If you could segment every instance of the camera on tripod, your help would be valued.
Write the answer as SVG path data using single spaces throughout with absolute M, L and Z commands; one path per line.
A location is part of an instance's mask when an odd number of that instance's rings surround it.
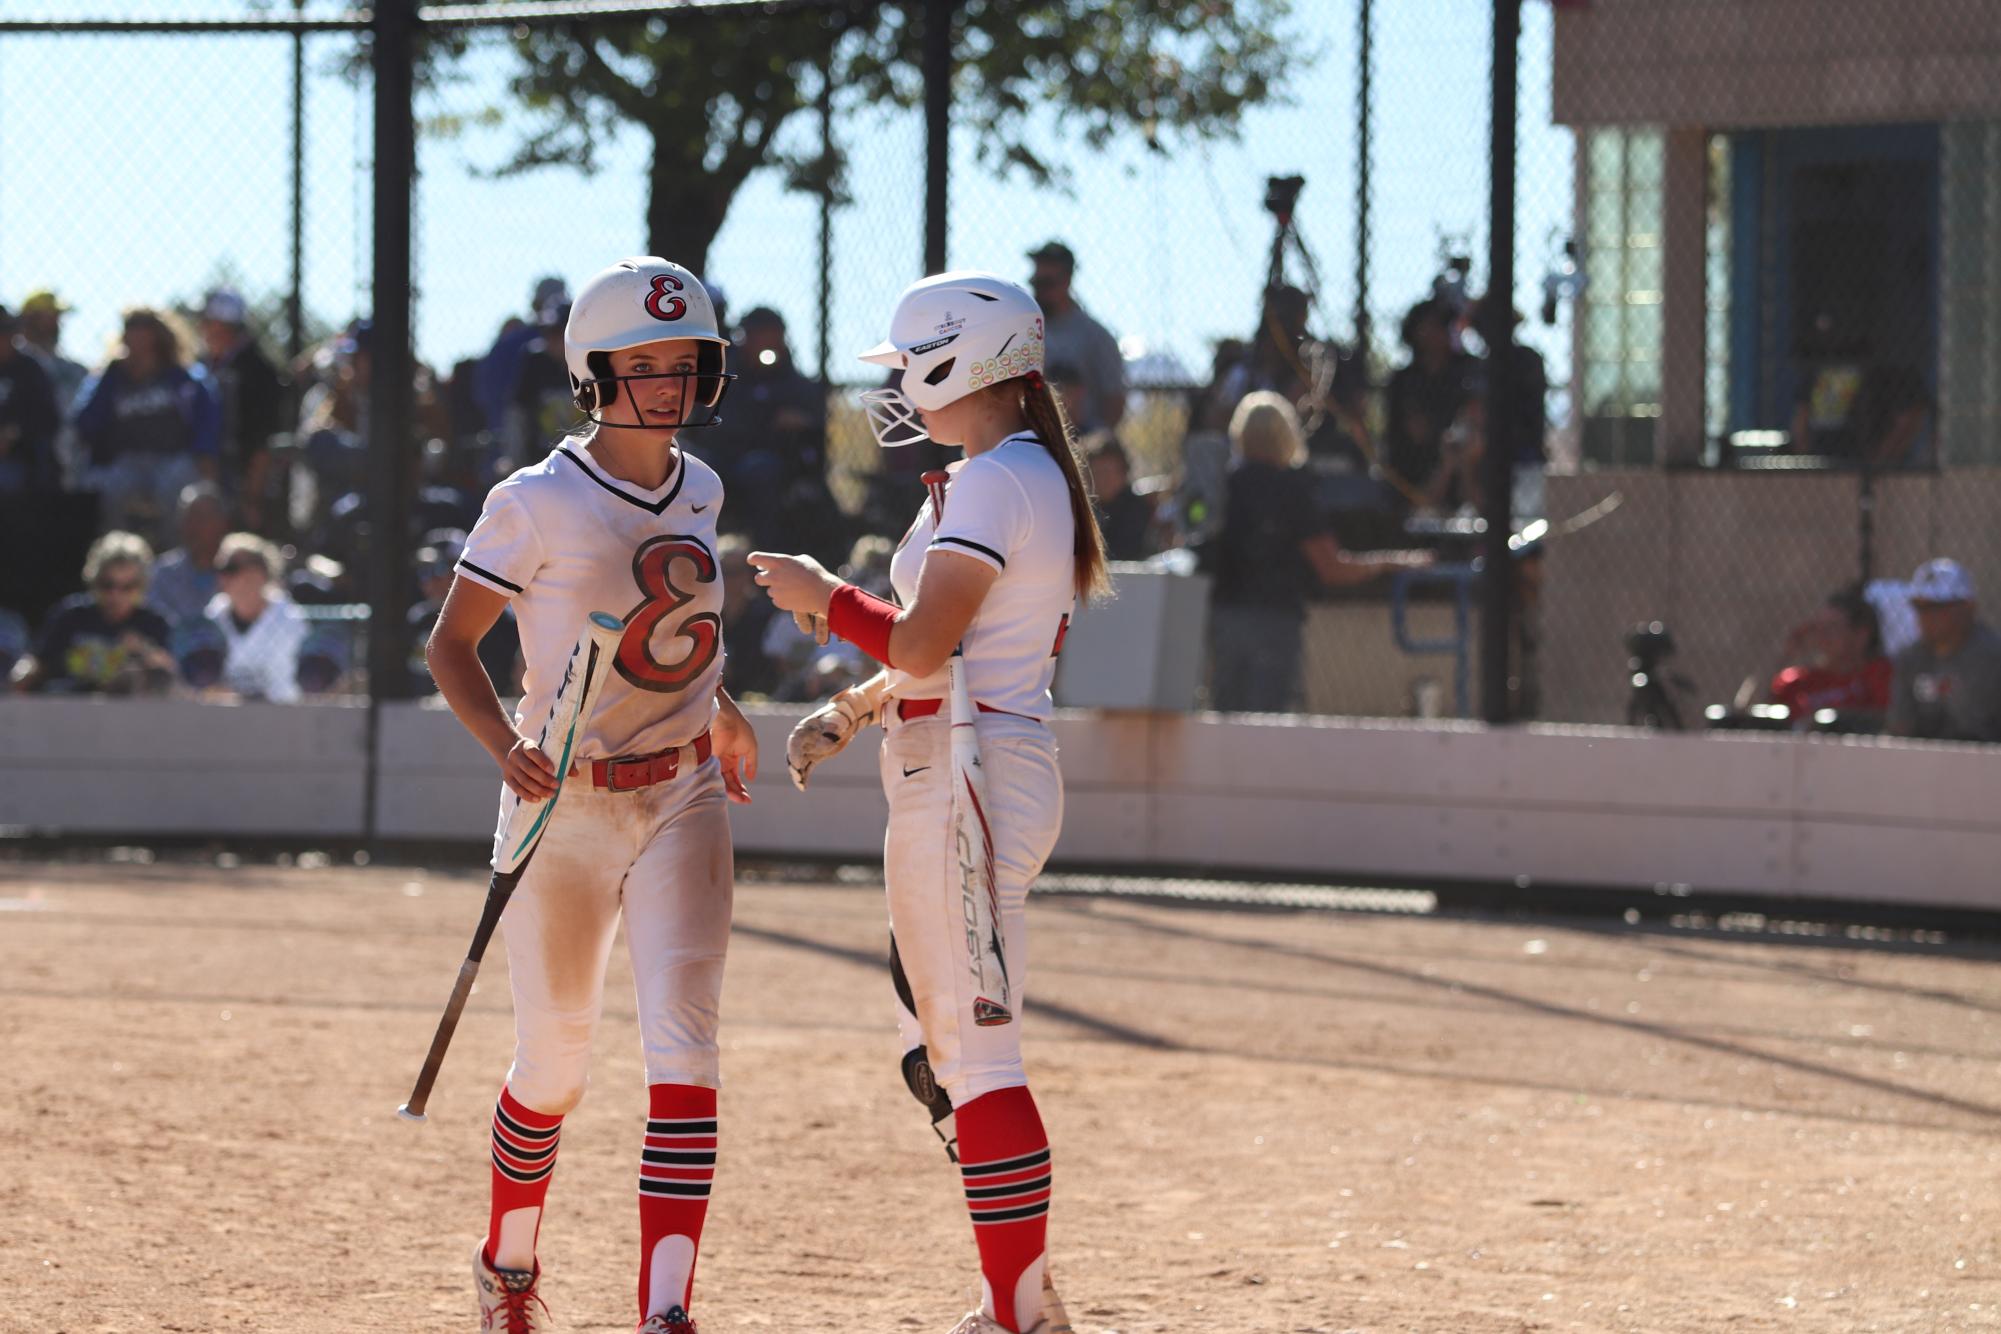
M 1288 225 L 1305 182 L 1303 176 L 1294 175 L 1282 177 L 1268 177 L 1266 194 L 1263 203 L 1264 208 L 1280 220 L 1281 226 Z
M 1662 622 L 1655 621 L 1636 626 L 1626 633 L 1625 643 L 1629 657 L 1629 670 L 1638 673 L 1656 673 L 1661 662 L 1675 653 L 1675 644 L 1671 633 Z
M 1661 664 L 1675 653 L 1675 642 L 1669 629 L 1660 620 L 1636 625 L 1626 633 L 1624 640 L 1627 653 L 1628 688 L 1627 723 L 1631 726 L 1682 731 L 1685 725 L 1674 694 L 1694 692 L 1695 683 L 1683 674 L 1664 670 Z
M 1432 297 L 1448 311 L 1451 319 L 1456 320 L 1465 316 L 1471 304 L 1468 292 L 1468 285 L 1472 261 L 1470 255 L 1450 248 L 1447 242 L 1440 240 L 1440 270 L 1433 278 Z

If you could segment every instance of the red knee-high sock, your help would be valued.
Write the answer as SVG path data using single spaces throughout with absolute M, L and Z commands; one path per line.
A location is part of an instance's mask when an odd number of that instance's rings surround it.
M 984 1279 L 986 1312 L 1008 1330 L 1023 1331 L 1041 1319 L 1041 1289 L 1052 1178 L 1048 1140 L 1034 1100 L 1026 1086 L 988 1092 L 955 1111 L 962 1172 Z
M 714 1171 L 717 1146 L 717 1095 L 714 1089 L 688 1085 L 658 1084 L 649 1086 L 649 1111 L 638 1190 L 642 1242 L 638 1294 L 640 1319 L 690 1305 L 695 1264 Z
M 488 1261 L 498 1267 L 532 1270 L 541 1214 L 557 1155 L 562 1116 L 534 1112 L 516 1101 L 508 1089 L 503 1087 L 496 1106 L 492 1129 L 491 1213 L 485 1252 Z M 510 1214 L 532 1209 L 534 1214 L 517 1217 L 512 1228 L 503 1226 Z

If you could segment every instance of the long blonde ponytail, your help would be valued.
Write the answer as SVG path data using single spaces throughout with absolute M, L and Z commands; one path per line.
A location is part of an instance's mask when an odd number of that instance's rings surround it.
M 1059 400 L 1039 372 L 1032 371 L 1021 380 L 1021 405 L 1026 421 L 1057 462 L 1067 482 L 1074 523 L 1075 592 L 1080 601 L 1088 602 L 1110 591 L 1105 544 L 1092 503 L 1092 499 L 1076 449 L 1075 437 Z

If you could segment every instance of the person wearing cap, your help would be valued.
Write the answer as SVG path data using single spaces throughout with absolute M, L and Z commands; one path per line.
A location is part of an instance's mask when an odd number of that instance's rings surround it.
M 1438 297 L 1428 297 L 1412 306 L 1401 321 L 1400 338 L 1410 354 L 1407 362 L 1391 373 L 1386 390 L 1386 426 L 1384 441 L 1387 465 L 1409 486 L 1425 493 L 1446 459 L 1446 438 L 1474 392 L 1476 373 L 1474 358 L 1456 345 L 1451 307 Z
M 1919 623 L 1919 638 L 1896 657 L 1888 726 L 1892 735 L 1930 739 L 2001 742 L 2001 635 L 1976 619 L 1976 591 L 1970 575 L 1952 559 L 1936 558 L 1917 569 L 1907 593 Z
M 23 350 L 41 364 L 54 386 L 59 411 L 65 418 L 89 373 L 86 366 L 61 354 L 59 350 L 61 317 L 73 309 L 50 290 L 43 289 L 31 293 L 23 300 L 19 312 Z
M 20 350 L 40 365 L 52 384 L 59 425 L 53 447 L 65 482 L 73 488 L 81 485 L 87 469 L 73 425 L 73 412 L 77 396 L 90 373 L 85 365 L 63 355 L 59 350 L 61 317 L 73 309 L 50 290 L 44 289 L 29 293 L 19 309 Z
M 105 522 L 151 533 L 164 526 L 185 486 L 202 478 L 215 479 L 219 434 L 219 408 L 205 367 L 187 362 L 185 338 L 177 319 L 159 310 L 138 306 L 125 312 L 121 341 L 112 360 L 80 390 L 75 415 L 76 431 L 88 455 Z
M 248 308 L 243 298 L 232 289 L 216 288 L 206 295 L 200 314 L 201 360 L 215 386 L 221 409 L 219 476 L 226 490 L 236 494 L 247 528 L 261 530 L 270 463 L 269 448 L 271 438 L 283 428 L 286 409 L 286 383 L 248 331 Z
M 1076 266 L 1074 253 L 1062 242 L 1053 239 L 1028 255 L 1033 265 L 1029 285 L 1044 314 L 1046 358 L 1050 364 L 1066 363 L 1077 368 L 1085 386 L 1084 413 L 1073 423 L 1081 434 L 1117 428 L 1127 408 L 1124 362 L 1115 337 L 1078 304 L 1071 289 Z
M 45 494 L 59 489 L 61 480 L 55 447 L 59 420 L 54 388 L 44 368 L 16 342 L 17 323 L 12 314 L 0 306 L 0 498 Z

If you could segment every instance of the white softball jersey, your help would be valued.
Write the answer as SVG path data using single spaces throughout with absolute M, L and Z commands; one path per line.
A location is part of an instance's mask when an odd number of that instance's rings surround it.
M 517 727 L 536 725 L 547 716 L 571 649 L 591 612 L 603 610 L 624 618 L 628 626 L 576 754 L 587 759 L 649 753 L 688 744 L 710 726 L 723 663 L 721 636 L 722 581 L 714 548 L 723 487 L 713 470 L 681 449 L 666 483 L 650 492 L 613 477 L 593 461 L 583 440 L 574 436 L 493 488 L 457 565 L 458 573 L 511 599 L 517 618 L 526 670 Z
M 968 688 L 974 700 L 993 710 L 1046 721 L 1052 712 L 1050 690 L 1060 637 L 1074 608 L 1075 530 L 1066 476 L 1046 447 L 1031 433 L 1021 433 L 976 456 L 951 465 L 942 526 L 937 523 L 928 500 L 891 561 L 891 579 L 898 598 L 906 607 L 915 599 L 924 558 L 931 551 L 946 551 L 980 560 L 998 572 L 963 640 Z M 891 669 L 889 692 L 899 698 L 944 698 L 949 688 L 946 668 L 921 678 Z

